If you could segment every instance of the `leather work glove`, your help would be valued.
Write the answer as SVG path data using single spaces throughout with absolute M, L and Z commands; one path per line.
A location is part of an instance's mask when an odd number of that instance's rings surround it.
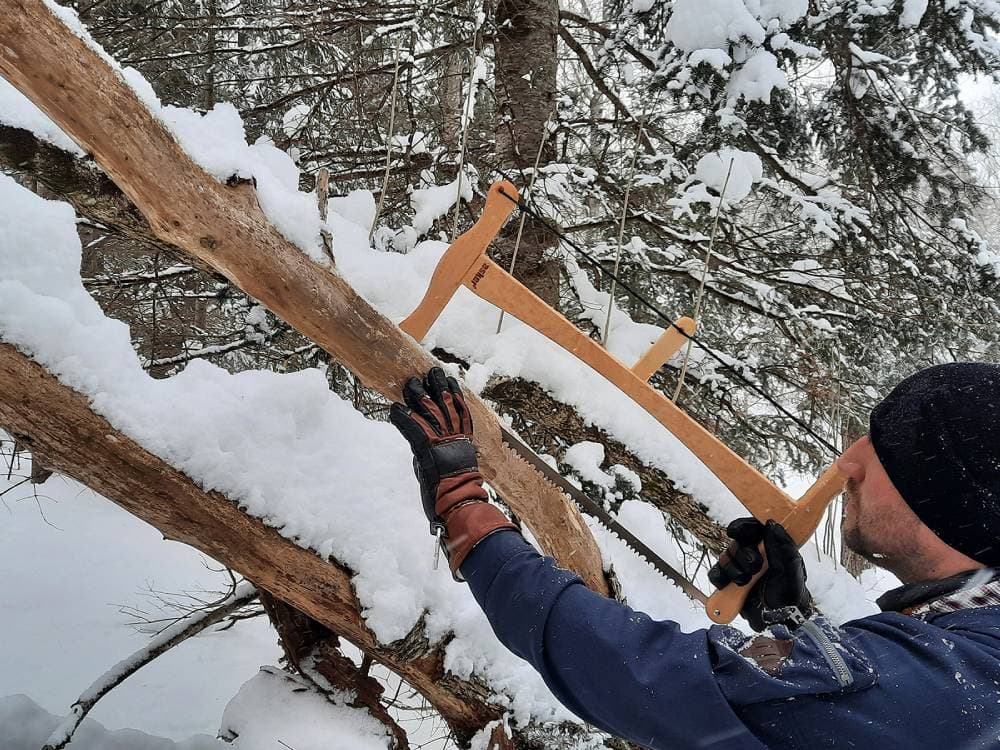
M 734 540 L 708 573 L 710 582 L 719 589 L 730 583 L 745 586 L 763 565 L 763 558 L 758 548 L 762 541 L 769 568 L 751 590 L 741 613 L 755 631 L 759 632 L 778 622 L 795 628 L 813 610 L 811 597 L 805 585 L 806 577 L 805 566 L 796 544 L 780 523 L 770 520 L 765 524 L 751 517 L 736 519 L 727 527 L 727 534 Z
M 431 534 L 438 538 L 456 580 L 462 580 L 458 569 L 473 547 L 486 536 L 504 528 L 517 529 L 498 508 L 488 503 L 472 440 L 473 424 L 457 381 L 435 366 L 423 380 L 411 378 L 403 388 L 404 404 L 392 403 L 389 419 L 408 441 L 414 454 L 414 470 L 420 486 L 424 511 L 429 521 Z

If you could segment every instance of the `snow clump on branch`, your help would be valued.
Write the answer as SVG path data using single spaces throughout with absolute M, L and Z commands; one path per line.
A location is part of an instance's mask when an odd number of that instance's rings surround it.
M 666 37 L 679 49 L 688 52 L 705 49 L 727 50 L 731 43 L 746 40 L 759 45 L 765 40 L 765 31 L 758 21 L 749 13 L 743 0 L 675 0 L 673 12 L 666 26 Z
M 724 148 L 717 151 L 706 154 L 697 163 L 694 174 L 681 186 L 682 195 L 667 202 L 674 207 L 675 218 L 684 214 L 694 218 L 693 205 L 699 203 L 706 203 L 713 210 L 717 207 L 728 208 L 746 199 L 750 194 L 754 185 L 763 179 L 763 167 L 760 157 L 755 154 L 731 148 Z

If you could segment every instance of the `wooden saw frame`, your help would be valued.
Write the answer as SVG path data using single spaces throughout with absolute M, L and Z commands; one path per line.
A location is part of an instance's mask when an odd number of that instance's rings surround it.
M 813 534 L 831 500 L 842 490 L 846 478 L 831 465 L 797 502 L 676 406 L 670 399 L 650 385 L 648 379 L 695 333 L 695 320 L 679 318 L 631 368 L 624 364 L 523 285 L 486 255 L 486 250 L 516 207 L 519 193 L 512 183 L 502 180 L 491 185 L 480 220 L 454 241 L 437 265 L 423 300 L 399 327 L 420 342 L 461 285 L 561 346 L 607 379 L 663 425 L 697 456 L 758 520 L 779 520 L 800 547 Z M 767 568 L 762 569 L 746 586 L 729 585 L 710 596 L 706 607 L 709 618 L 718 623 L 730 623 L 740 611 L 750 589 Z

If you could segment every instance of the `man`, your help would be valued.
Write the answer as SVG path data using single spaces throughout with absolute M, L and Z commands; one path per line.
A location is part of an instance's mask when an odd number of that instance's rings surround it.
M 498 508 L 488 503 L 471 441 L 472 426 L 457 383 L 435 368 L 424 381 L 410 380 L 390 417 L 412 446 L 425 509 L 456 577 L 465 578 L 503 644 L 535 666 L 557 698 L 582 719 L 612 734 L 655 749 L 759 750 L 765 748 L 1000 749 L 1000 364 L 952 364 L 928 369 L 903 381 L 871 414 L 870 433 L 849 447 L 837 462 L 848 478 L 845 540 L 853 549 L 896 574 L 906 584 L 880 598 L 881 613 L 835 627 L 818 614 L 804 618 L 809 602 L 802 560 L 779 524 L 741 521 L 730 527 L 736 542 L 711 573 L 715 583 L 745 580 L 761 565 L 755 546 L 763 539 L 770 566 L 743 612 L 759 627 L 772 624 L 767 634 L 751 639 L 735 628 L 719 626 L 684 634 L 672 621 L 660 622 L 588 590 L 577 576 L 535 552 Z

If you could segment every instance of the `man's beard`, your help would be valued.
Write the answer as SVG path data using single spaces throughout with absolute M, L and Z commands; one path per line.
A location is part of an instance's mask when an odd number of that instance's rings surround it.
M 842 528 L 843 543 L 848 548 L 874 565 L 890 571 L 903 581 L 922 580 L 925 576 L 923 555 L 907 541 L 915 537 L 916 525 L 920 524 L 915 515 L 910 520 L 904 515 L 897 514 L 887 517 L 869 507 L 867 514 L 863 509 L 859 488 L 853 480 L 848 480 L 845 489 L 847 501 L 852 507 L 853 524 Z
M 874 564 L 879 564 L 883 561 L 885 556 L 877 551 L 872 543 L 863 530 L 866 525 L 863 521 L 861 513 L 861 503 L 860 492 L 857 484 L 852 478 L 846 482 L 845 491 L 847 502 L 853 509 L 853 525 L 843 527 L 843 542 L 847 548 Z

